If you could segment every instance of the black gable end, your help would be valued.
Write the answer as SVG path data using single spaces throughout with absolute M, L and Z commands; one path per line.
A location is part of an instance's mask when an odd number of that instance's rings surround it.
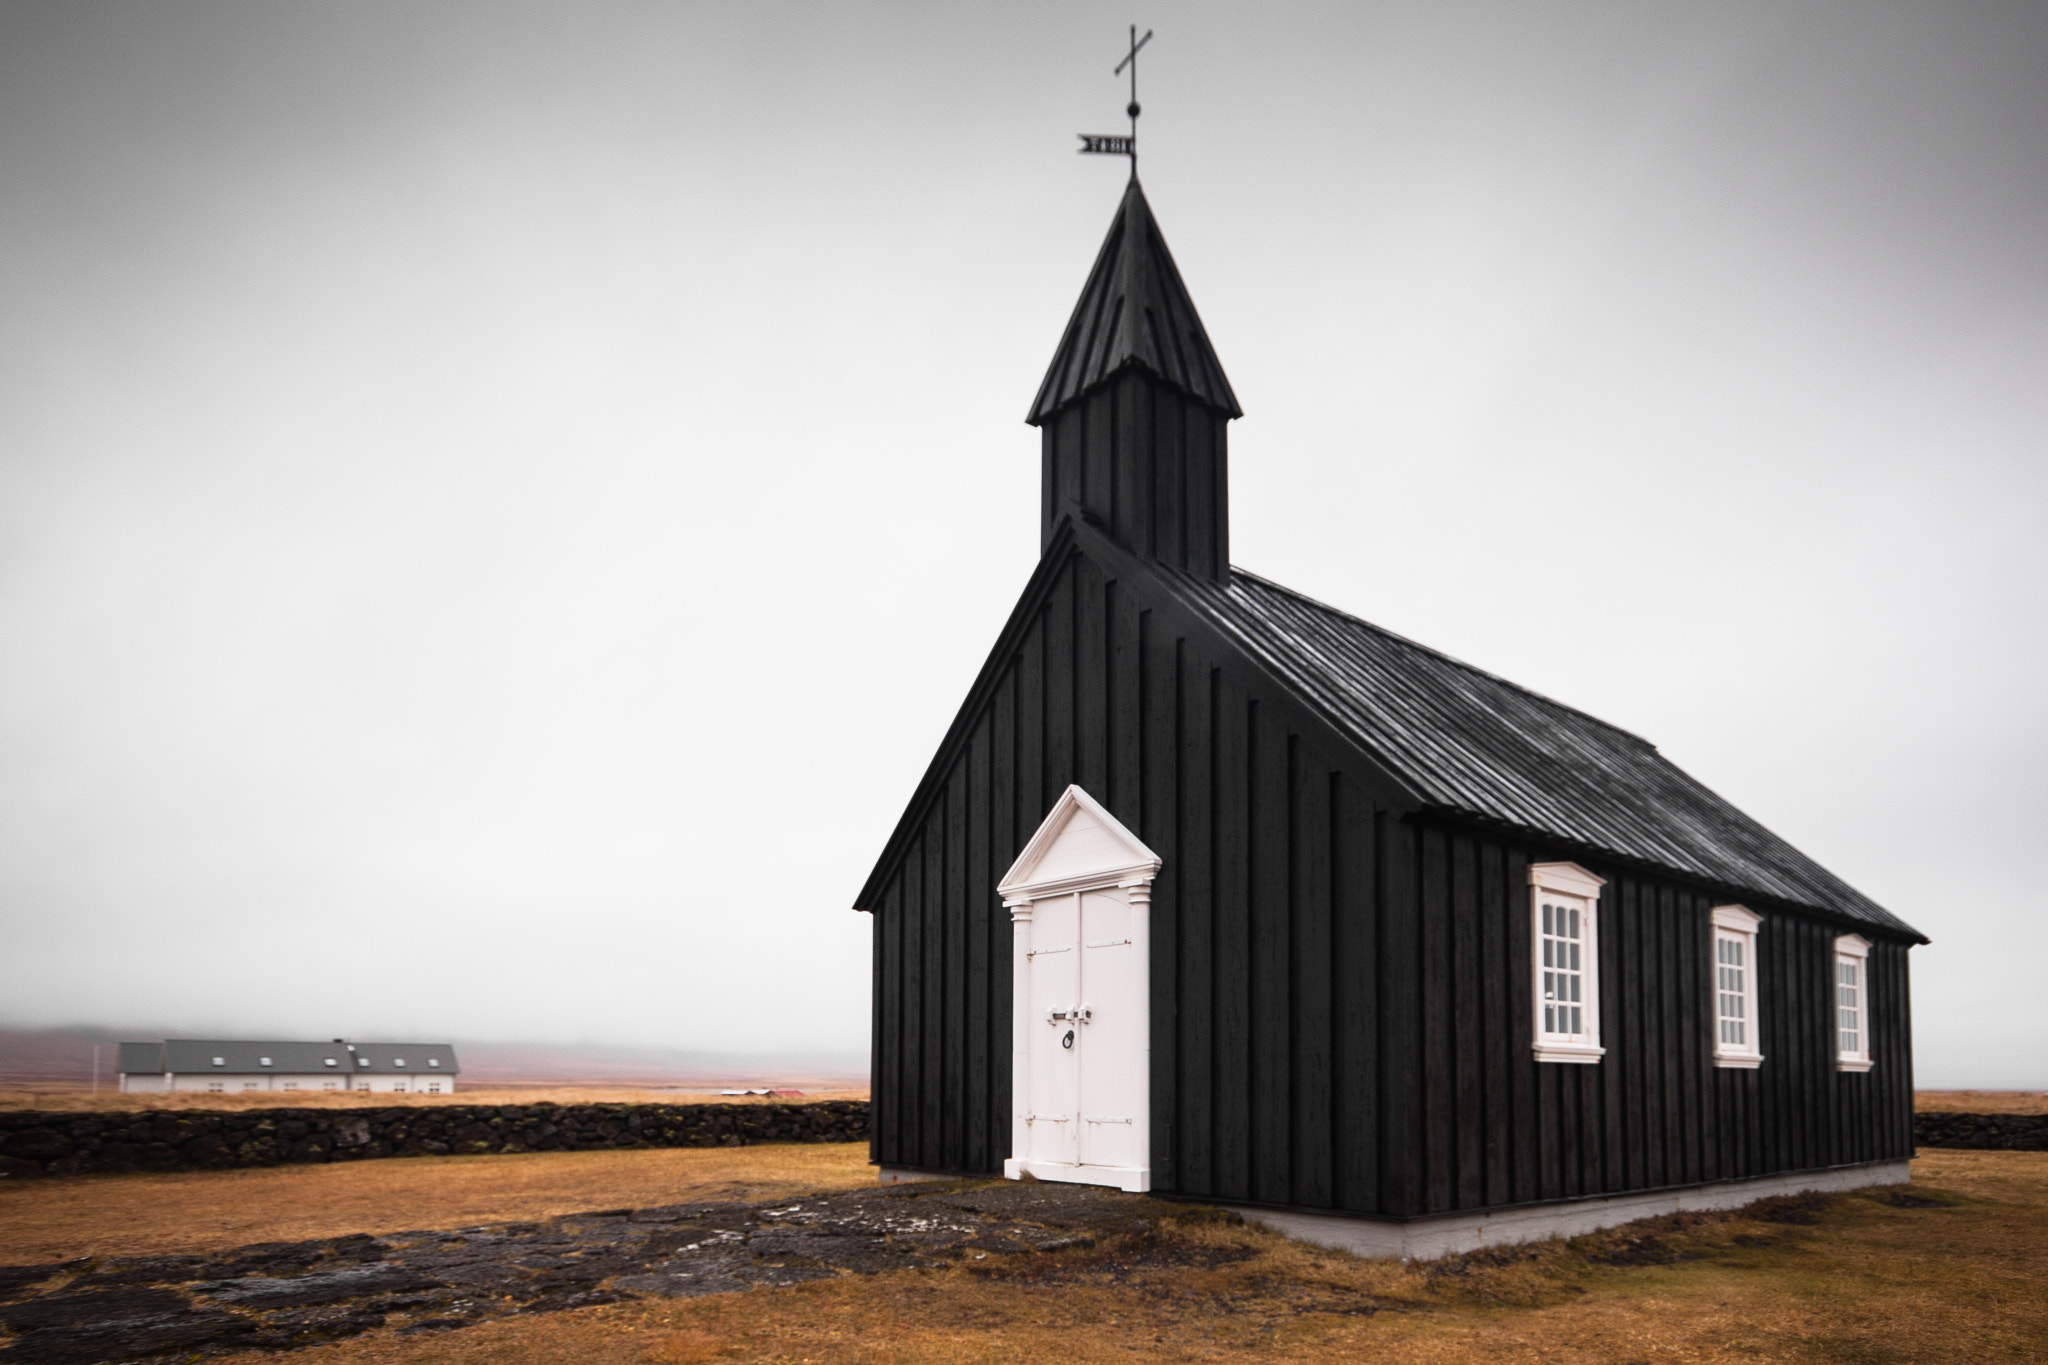
M 1153 569 L 1077 516 L 1068 518 L 1027 586 L 855 903 L 874 917 L 874 1160 L 888 1167 L 993 1173 L 1010 1153 L 1012 922 L 996 886 L 1067 785 L 1077 784 L 1162 858 L 1151 892 L 1154 1188 L 1198 1190 L 1238 1199 L 1384 1211 L 1377 1068 L 1398 1026 L 1378 1017 L 1382 904 L 1401 900 L 1412 796 L 1223 636 L 1162 593 Z
M 1118 805 L 1085 778 L 1106 776 L 1110 767 L 1103 745 L 1143 747 L 1144 707 L 1134 696 L 1123 699 L 1137 707 L 1127 715 L 1111 716 L 1116 669 L 1134 667 L 1136 661 L 1119 654 L 1107 634 L 1130 624 L 1106 619 L 1109 606 L 1092 601 L 1095 591 L 1114 589 L 1126 611 L 1151 615 L 1157 631 L 1192 646 L 1192 655 L 1229 674 L 1234 684 L 1285 722 L 1287 728 L 1347 771 L 1386 809 L 1404 813 L 1421 808 L 1424 800 L 1380 759 L 1297 695 L 1295 687 L 1231 634 L 1169 592 L 1154 565 L 1121 547 L 1078 508 L 1064 516 L 854 904 L 856 910 L 871 910 L 883 883 L 904 855 L 971 740 L 1006 685 L 1016 686 L 1015 674 L 1028 669 L 1033 701 L 1054 750 L 1039 756 L 1040 800 L 1011 855 L 1069 781 L 1078 783 L 1116 810 Z M 1046 643 L 1042 633 L 1048 623 L 1073 639 Z M 1074 601 L 1076 574 L 1086 579 L 1087 603 Z M 1032 773 L 1019 771 L 1016 783 L 1031 791 Z

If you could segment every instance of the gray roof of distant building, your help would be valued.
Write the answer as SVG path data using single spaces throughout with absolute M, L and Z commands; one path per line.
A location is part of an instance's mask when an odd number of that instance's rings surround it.
M 120 1051 L 120 1070 L 125 1073 L 168 1072 L 178 1074 L 258 1075 L 263 1074 L 458 1074 L 460 1068 L 452 1045 L 441 1043 L 369 1043 L 239 1040 L 171 1039 L 162 1044 L 123 1043 Z
M 117 1070 L 121 1074 L 137 1074 L 160 1073 L 164 1070 L 164 1045 L 160 1042 L 124 1042 L 119 1044 Z

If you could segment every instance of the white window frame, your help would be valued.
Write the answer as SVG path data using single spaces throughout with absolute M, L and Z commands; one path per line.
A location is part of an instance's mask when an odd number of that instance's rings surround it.
M 1710 910 L 1712 951 L 1709 964 L 1710 994 L 1714 1007 L 1714 1065 L 1727 1068 L 1757 1068 L 1762 1064 L 1757 967 L 1757 931 L 1764 918 L 1740 905 L 1722 905 Z M 1744 1037 L 1739 1041 L 1728 1040 L 1729 1022 L 1739 1023 Z M 1737 961 L 1727 962 L 1723 944 L 1732 944 Z M 1725 1010 L 1732 996 L 1740 1013 L 1732 1017 Z
M 1533 1052 L 1538 1062 L 1597 1064 L 1606 1052 L 1600 1041 L 1598 900 L 1604 879 L 1573 862 L 1537 863 L 1529 865 Z M 1579 911 L 1579 966 L 1576 972 L 1581 998 L 1573 1003 L 1581 1010 L 1580 1029 L 1576 1034 L 1548 1030 L 1546 1017 L 1543 907 L 1549 894 L 1551 902 Z
M 1836 938 L 1830 985 L 1830 1002 L 1834 1020 L 1836 1068 L 1846 1072 L 1869 1072 L 1874 1065 L 1870 1049 L 1872 1015 L 1868 960 L 1872 944 L 1860 935 L 1851 934 Z M 1843 979 L 1844 968 L 1853 968 L 1854 978 L 1857 1048 L 1843 1047 L 1844 1014 L 1851 1006 L 1844 1002 L 1843 991 L 1851 985 Z

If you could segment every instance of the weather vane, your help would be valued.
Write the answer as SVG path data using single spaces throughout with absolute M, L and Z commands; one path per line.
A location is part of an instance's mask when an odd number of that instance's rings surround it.
M 1136 177 L 1136 122 L 1141 111 L 1136 94 L 1136 62 L 1138 51 L 1154 36 L 1151 29 L 1140 39 L 1133 24 L 1130 28 L 1130 46 L 1127 54 L 1114 70 L 1112 74 L 1122 74 L 1128 66 L 1130 73 L 1130 101 L 1126 110 L 1131 122 L 1131 130 L 1128 136 L 1079 134 L 1082 144 L 1078 151 L 1083 154 L 1108 154 L 1129 156 L 1132 179 Z

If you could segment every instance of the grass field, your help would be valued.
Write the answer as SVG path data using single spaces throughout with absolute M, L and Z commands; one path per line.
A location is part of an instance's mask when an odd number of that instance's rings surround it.
M 1924 1112 L 1956 1112 L 1994 1114 L 2048 1114 L 2048 1092 L 1959 1090 L 1955 1091 L 1919 1091 L 1915 1097 L 1915 1109 Z
M 0 1185 L 0 1264 L 63 1260 L 88 1255 L 163 1254 L 213 1251 L 254 1243 L 540 1218 L 604 1207 L 639 1207 L 701 1199 L 760 1199 L 874 1183 L 865 1144 L 787 1144 L 760 1146 L 415 1158 L 226 1171 L 75 1177 Z
M 1581 1239 L 1409 1267 L 1314 1250 L 1250 1228 L 1172 1225 L 1148 1239 L 940 1270 L 844 1277 L 793 1288 L 515 1316 L 452 1333 L 407 1337 L 385 1331 L 291 1354 L 302 1365 L 679 1365 L 683 1362 L 953 1362 L 1045 1357 L 1077 1362 L 1234 1360 L 1647 1365 L 1669 1362 L 1888 1365 L 1897 1362 L 2037 1362 L 2048 1358 L 2048 1153 L 1930 1151 L 1917 1160 L 1911 1189 L 1776 1202 L 1746 1214 L 1680 1216 Z M 428 1159 L 244 1172 L 68 1178 L 0 1189 L 0 1261 L 98 1252 L 195 1250 L 344 1231 L 376 1231 L 708 1196 L 780 1197 L 798 1188 L 844 1187 L 873 1179 L 858 1144 Z

